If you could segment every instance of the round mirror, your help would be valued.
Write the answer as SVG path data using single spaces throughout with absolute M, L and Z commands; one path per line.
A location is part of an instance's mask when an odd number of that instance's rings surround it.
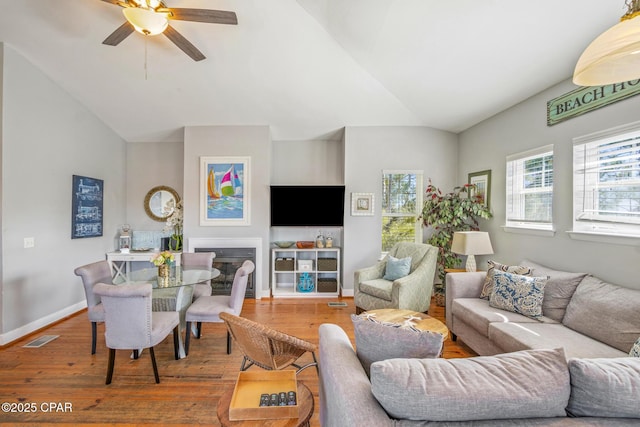
M 179 195 L 173 188 L 166 186 L 156 186 L 149 191 L 145 197 L 144 204 L 145 211 L 149 217 L 156 221 L 162 222 L 166 220 L 169 215 L 173 212 L 173 209 L 167 207 L 170 206 L 175 206 L 180 199 Z M 169 202 L 173 202 L 173 204 L 168 205 Z

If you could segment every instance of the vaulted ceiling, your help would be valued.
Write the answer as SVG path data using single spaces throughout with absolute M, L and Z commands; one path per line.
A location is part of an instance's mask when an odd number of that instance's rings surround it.
M 165 0 L 169 7 L 229 10 L 237 12 L 238 26 L 176 21 L 170 23 L 208 58 L 196 63 L 162 35 L 149 38 L 135 32 L 114 48 L 101 42 L 125 21 L 120 7 L 101 0 L 0 0 L 0 40 L 22 55 L 93 112 L 126 141 L 182 141 L 184 126 L 207 125 L 270 125 L 273 140 L 301 140 L 334 137 L 343 126 L 398 125 L 419 125 L 459 132 L 571 76 L 579 55 L 595 37 L 618 21 L 625 11 L 623 0 L 444 0 Z

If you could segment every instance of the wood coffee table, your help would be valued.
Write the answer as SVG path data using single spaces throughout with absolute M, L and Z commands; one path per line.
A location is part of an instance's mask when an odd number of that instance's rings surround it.
M 310 419 L 314 410 L 314 400 L 311 391 L 302 382 L 297 382 L 297 396 L 299 408 L 299 418 L 286 418 L 270 419 L 233 421 L 229 420 L 229 409 L 234 389 L 234 387 L 230 387 L 220 398 L 217 408 L 217 416 L 222 426 L 254 427 L 258 426 L 273 427 L 308 427 Z
M 443 335 L 445 340 L 448 339 L 449 331 L 445 324 L 438 320 L 426 314 L 409 310 L 395 309 L 378 309 L 374 310 L 369 310 L 362 314 L 362 316 L 370 315 L 379 322 L 384 322 L 396 324 L 401 324 L 408 322 L 417 329 L 424 331 L 438 332 Z

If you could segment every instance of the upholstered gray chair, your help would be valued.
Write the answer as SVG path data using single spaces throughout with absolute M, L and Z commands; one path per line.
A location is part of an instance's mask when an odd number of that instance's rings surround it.
M 97 322 L 104 322 L 105 317 L 104 313 L 104 309 L 99 296 L 95 295 L 93 291 L 93 286 L 98 283 L 112 284 L 112 272 L 108 262 L 105 260 L 84 265 L 75 269 L 74 273 L 82 278 L 87 304 L 87 310 L 89 321 L 91 322 L 92 340 L 91 354 L 95 354 L 96 350 Z
M 390 308 L 403 309 L 427 313 L 430 305 L 438 253 L 437 248 L 427 244 L 402 242 L 396 244 L 383 259 L 373 266 L 355 271 L 354 276 L 354 301 L 357 314 L 367 310 Z M 390 256 L 400 259 L 410 257 L 411 259 L 409 274 L 395 280 L 384 280 L 386 267 Z
M 105 317 L 105 336 L 106 344 L 109 349 L 109 357 L 106 384 L 110 384 L 112 379 L 116 350 L 136 350 L 149 348 L 156 383 L 160 383 L 154 351 L 154 346 L 161 342 L 173 331 L 174 347 L 174 356 L 178 361 L 179 333 L 179 312 L 152 312 L 152 287 L 150 283 L 120 285 L 116 286 L 99 283 L 94 286 L 94 293 L 100 296 L 104 307 Z
M 181 256 L 181 266 L 186 269 L 189 268 L 196 268 L 211 271 L 214 257 L 216 256 L 214 252 L 204 252 L 190 253 L 184 252 Z M 211 296 L 212 290 L 210 283 L 200 284 L 194 285 L 193 294 L 193 300 L 197 299 L 202 296 Z
M 254 271 L 255 267 L 254 263 L 247 259 L 235 273 L 230 296 L 221 295 L 219 296 L 204 296 L 195 300 L 187 310 L 186 315 L 186 326 L 187 332 L 185 342 L 185 351 L 187 355 L 189 350 L 191 323 L 197 321 L 197 328 L 196 339 L 201 337 L 202 322 L 210 322 L 214 323 L 223 322 L 219 315 L 223 312 L 239 315 L 242 309 L 249 275 Z M 231 354 L 231 337 L 229 332 L 227 332 L 227 354 Z

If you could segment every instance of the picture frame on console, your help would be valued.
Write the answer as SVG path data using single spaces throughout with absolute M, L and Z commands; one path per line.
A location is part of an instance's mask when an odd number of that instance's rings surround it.
M 233 156 L 229 157 L 208 157 L 202 156 L 200 160 L 200 226 L 250 226 L 250 157 Z
M 351 216 L 374 216 L 374 193 L 351 193 Z
M 475 189 L 472 189 L 469 193 L 469 197 L 475 197 L 479 196 L 482 200 L 485 207 L 490 207 L 491 174 L 491 170 L 483 170 L 485 171 L 474 172 L 468 174 L 468 184 L 475 185 Z

